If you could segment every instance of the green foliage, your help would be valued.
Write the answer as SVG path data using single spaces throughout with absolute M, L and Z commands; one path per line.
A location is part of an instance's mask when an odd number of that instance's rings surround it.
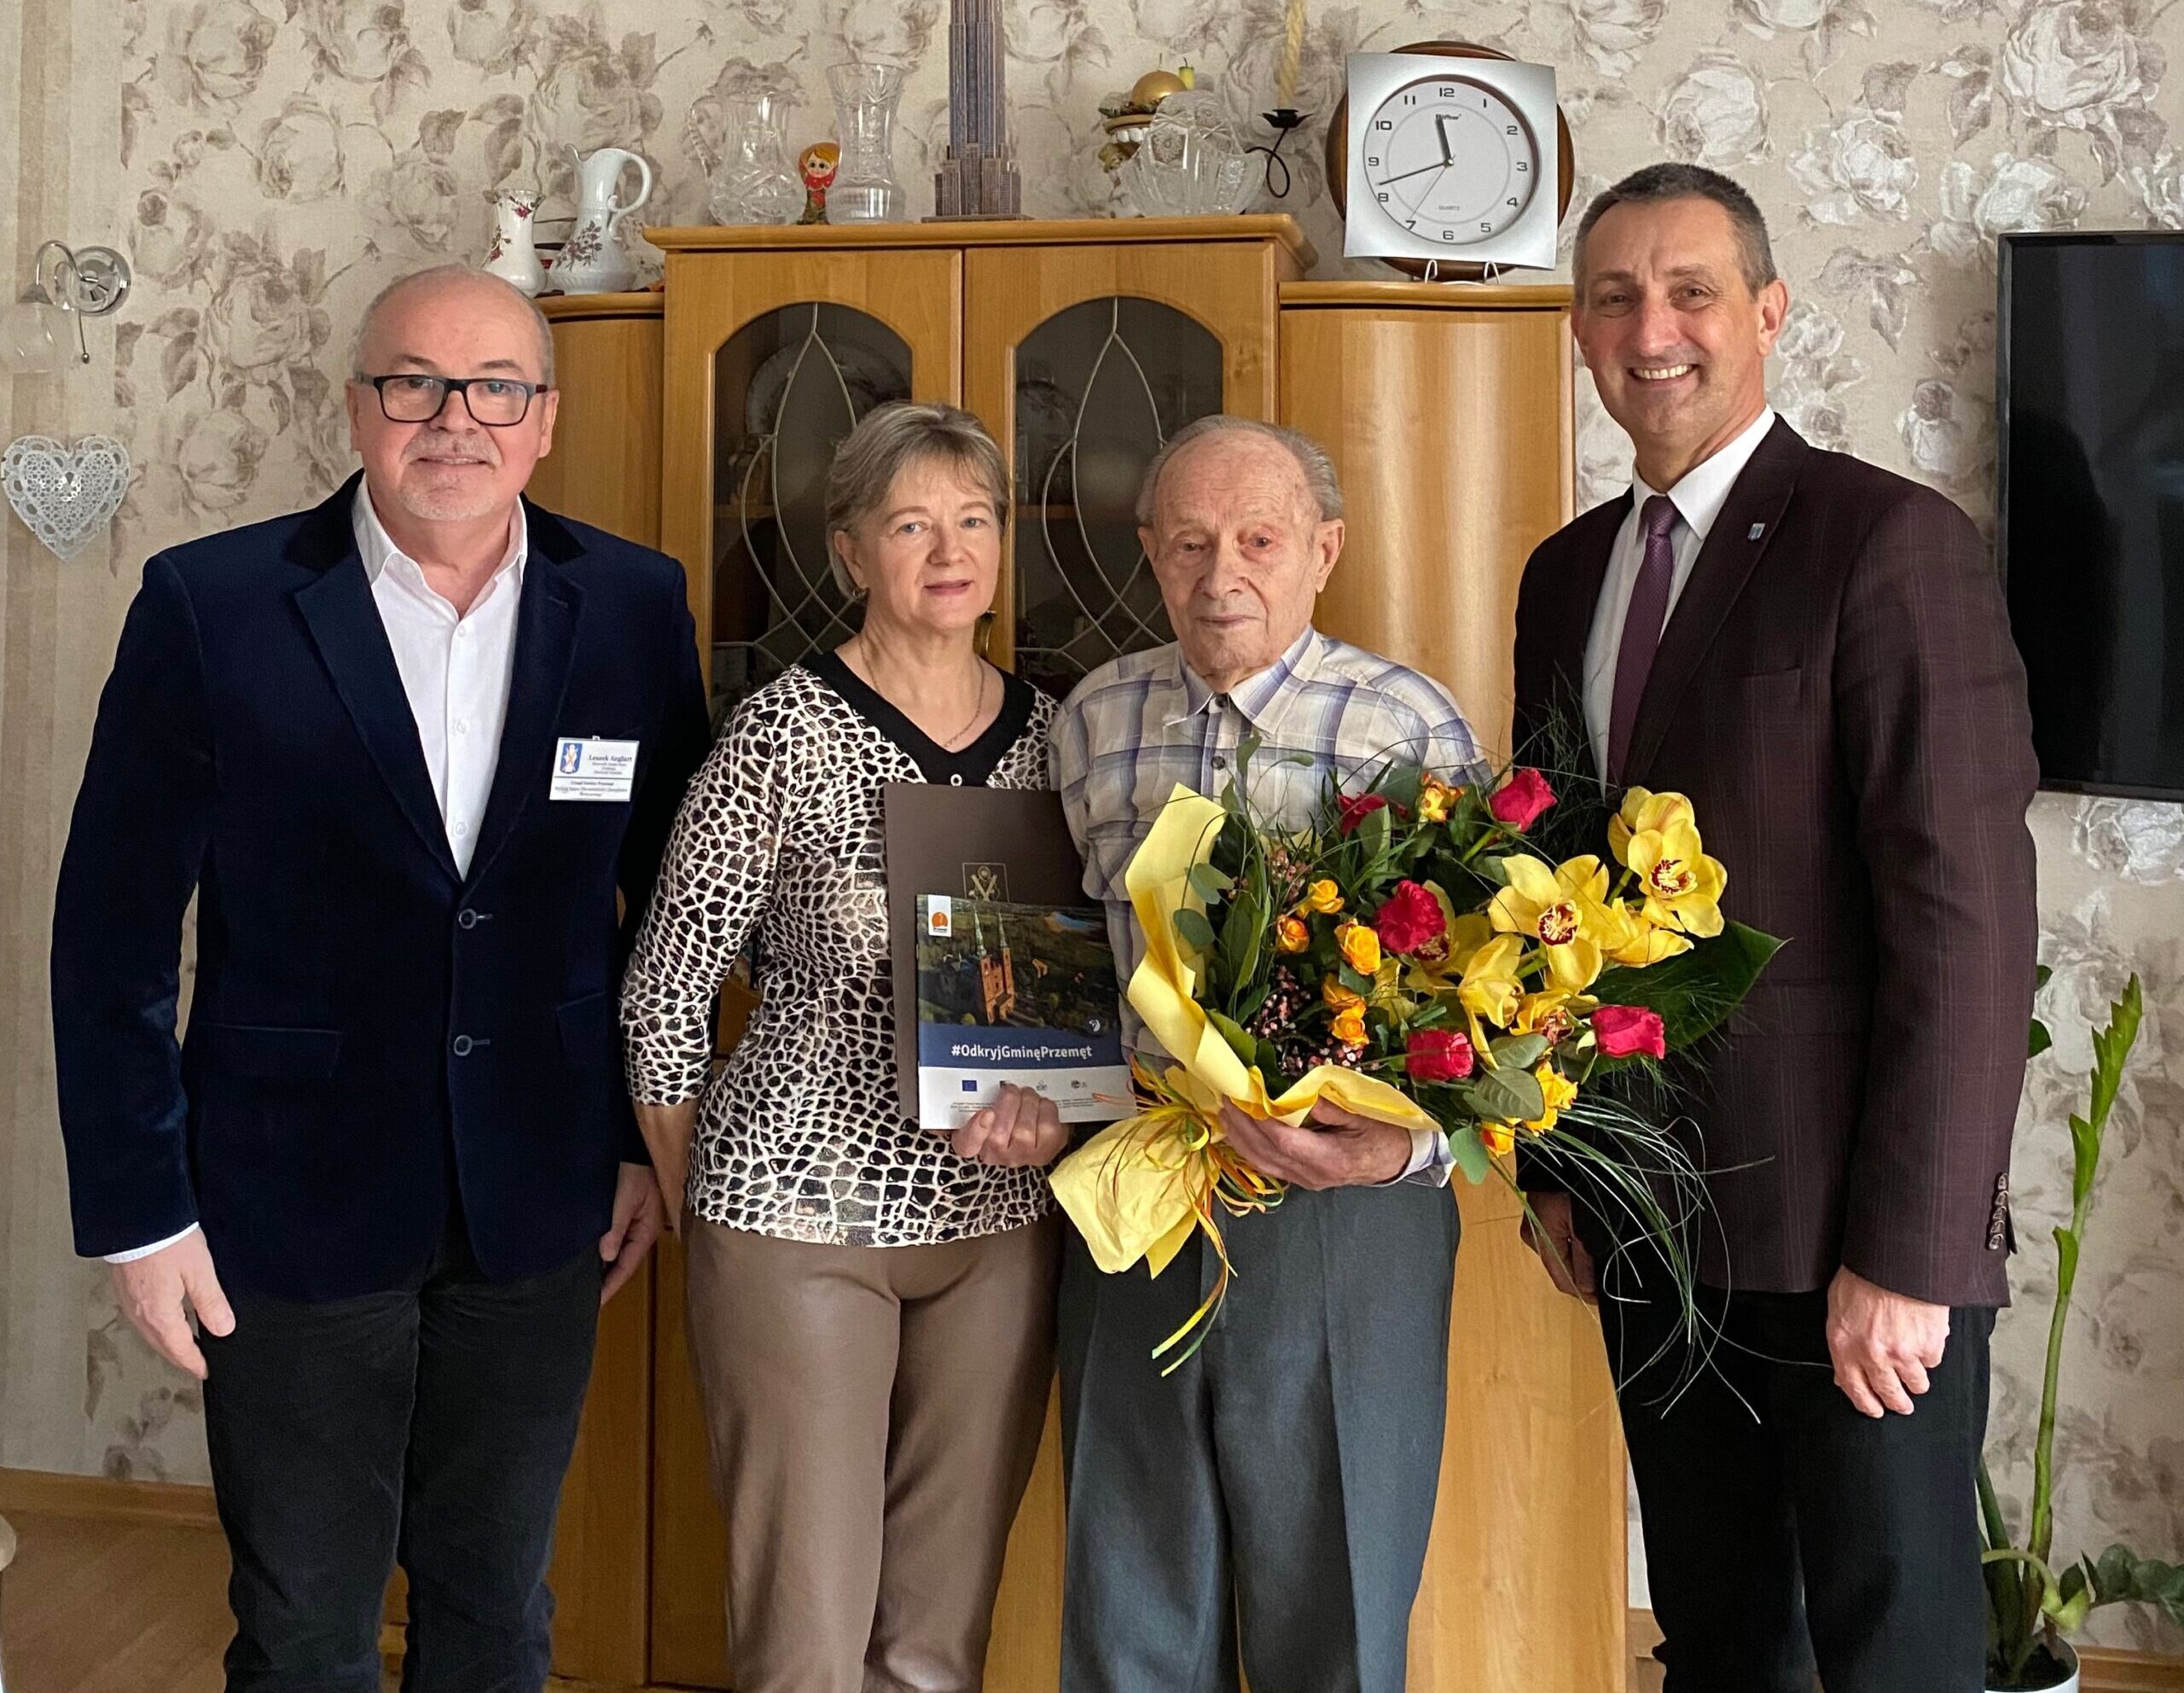
M 1687 952 L 1645 969 L 1613 968 L 1604 972 L 1589 992 L 1602 1003 L 1648 1008 L 1661 1015 L 1670 1050 L 1685 1050 L 1705 1039 L 1741 1001 L 1783 942 L 1731 921 L 1717 936 L 1696 941 Z
M 1980 1521 L 1989 1609 L 1989 1683 L 1997 1688 L 2037 1686 L 2043 1661 L 2054 1659 L 2052 1644 L 2078 1629 L 2094 1608 L 2119 1603 L 2152 1603 L 2184 1626 L 2184 1569 L 2113 1545 L 2096 1561 L 2082 1557 L 2057 1575 L 2052 1558 L 2054 1435 L 2063 1342 L 2105 1132 L 2143 1015 L 2140 985 L 2135 974 L 2111 1009 L 2107 1026 L 2095 1032 L 2088 1110 L 2070 1119 L 2072 1154 L 2072 1205 L 2070 1222 L 2053 1230 L 2059 1268 L 2034 1454 L 2034 1486 L 2027 1533 L 2021 1547 L 2011 1533 L 1984 1463 L 1978 1476 Z M 2035 1021 L 2032 1050 L 2044 1050 L 2046 1030 Z

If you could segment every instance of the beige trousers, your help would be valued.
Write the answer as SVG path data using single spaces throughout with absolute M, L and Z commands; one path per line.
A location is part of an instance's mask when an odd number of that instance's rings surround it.
M 692 1219 L 687 1227 L 688 1324 L 696 1375 L 706 1411 L 713 1477 L 728 1527 L 729 1661 L 737 1693 L 979 1693 L 1008 1531 L 1036 1457 L 1052 1379 L 1059 1223 L 1052 1219 L 992 1236 L 921 1247 L 851 1248 L 791 1242 Z

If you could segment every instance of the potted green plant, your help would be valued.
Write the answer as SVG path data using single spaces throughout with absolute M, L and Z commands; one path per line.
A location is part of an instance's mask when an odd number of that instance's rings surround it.
M 2090 1101 L 2086 1114 L 2070 1118 L 2073 1157 L 2071 1219 L 2053 1231 L 2058 1252 L 2058 1282 L 2050 1322 L 2034 1458 L 2033 1494 L 2024 1541 L 2013 1538 L 1984 1462 L 1978 1480 L 1989 1614 L 1987 1683 L 1991 1693 L 2075 1693 L 2080 1685 L 2077 1654 L 2067 1640 L 2095 1607 L 2123 1603 L 2152 1603 L 2184 1626 L 2184 1568 L 2140 1556 L 2117 1544 L 2095 1559 L 2083 1556 L 2059 1570 L 2053 1558 L 2053 1442 L 2063 1339 L 2105 1131 L 2141 1019 L 2141 987 L 2135 974 L 2111 1009 L 2107 1026 L 2094 1033 Z M 2037 1020 L 2032 1025 L 2030 1054 L 2036 1056 L 2050 1044 L 2048 1032 Z

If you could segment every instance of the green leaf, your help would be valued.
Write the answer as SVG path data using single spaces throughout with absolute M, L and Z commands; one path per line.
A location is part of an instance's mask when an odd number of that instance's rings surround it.
M 2035 1017 L 2030 1023 L 2028 1059 L 2034 1058 L 2050 1049 L 2053 1044 L 2051 1033 L 2045 1023 Z
M 1373 990 L 1374 983 L 1345 963 L 1338 966 L 1337 975 L 1342 986 L 1360 995 L 1368 995 Z
M 1382 806 L 1368 814 L 1356 832 L 1356 835 L 1370 858 L 1376 859 L 1387 852 L 1391 835 L 1392 814 L 1388 807 Z
M 1263 745 L 1263 738 L 1255 733 L 1248 733 L 1240 739 L 1234 754 L 1234 778 L 1237 785 L 1241 786 L 1246 779 L 1250 764 Z
M 2068 1120 L 2074 1157 L 2073 1178 L 2073 1207 L 2089 1195 L 2100 1155 L 2101 1146 L 2100 1137 L 2093 1126 L 2083 1118 L 2074 1114 Z
M 1235 1021 L 1219 1011 L 1207 1008 L 1207 1016 L 1240 1058 L 1247 1065 L 1256 1062 L 1258 1055 L 1257 1038 Z
M 2079 1252 L 2079 1239 L 2069 1228 L 2058 1226 L 2053 1230 L 2059 1254 L 2058 1300 L 2065 1301 L 2074 1282 Z
M 1257 1042 L 1252 1061 L 1270 1089 L 1277 1087 L 1281 1082 L 1279 1051 L 1271 1042 L 1261 1038 Z
M 1490 1043 L 1490 1050 L 1497 1065 L 1530 1070 L 1548 1049 L 1548 1040 L 1545 1035 L 1535 1033 L 1498 1038 Z
M 2173 1565 L 2158 1559 L 2141 1558 L 2120 1545 L 2112 1545 L 2102 1554 L 2097 1564 L 2087 1562 L 2086 1572 L 2094 1606 L 2123 1602 L 2152 1604 L 2166 1614 L 2172 1622 L 2184 1626 L 2184 1565 Z
M 1192 867 L 1188 874 L 1188 884 L 1202 899 L 1211 904 L 1223 898 L 1235 884 L 1234 879 L 1209 863 L 1200 863 Z
M 1205 957 L 1211 957 L 1216 947 L 1216 937 L 1211 923 L 1203 912 L 1184 908 L 1175 914 L 1174 922 L 1176 929 L 1182 942 Z
M 2042 963 L 2036 967 L 2036 992 L 2045 988 L 2051 978 L 2052 974 L 2051 968 Z
M 1536 1120 L 1544 1114 L 1544 1098 L 1538 1080 L 1528 1069 L 1499 1068 L 1483 1071 L 1461 1091 L 1467 1106 L 1478 1117 L 1513 1123 Z
M 1685 1050 L 1713 1032 L 1740 1004 L 1783 942 L 1744 925 L 1730 922 L 1719 936 L 1697 940 L 1689 951 L 1647 969 L 1614 968 L 1605 972 L 1589 992 L 1603 1004 L 1651 1008 L 1662 1016 L 1666 1043 L 1670 1050 Z
M 1477 1185 L 1494 1172 L 1493 1161 L 1474 1128 L 1466 1126 L 1449 1132 L 1448 1140 L 1455 1166 L 1472 1184 Z

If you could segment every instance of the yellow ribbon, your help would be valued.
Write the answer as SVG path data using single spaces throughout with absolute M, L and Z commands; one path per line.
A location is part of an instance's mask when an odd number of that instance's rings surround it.
M 1128 998 L 1148 1032 L 1176 1062 L 1157 1084 L 1142 1070 L 1139 1080 L 1154 1101 L 1147 1109 L 1104 1131 L 1056 1166 L 1052 1188 L 1102 1271 L 1118 1274 L 1143 1259 L 1157 1277 L 1194 1232 L 1203 1229 L 1223 1259 L 1216 1293 L 1161 1350 L 1180 1340 L 1217 1305 L 1229 1273 L 1216 1207 L 1236 1214 L 1269 1208 L 1281 1199 L 1283 1184 L 1253 1170 L 1225 1143 L 1218 1112 L 1224 1100 L 1259 1118 L 1299 1125 L 1322 1098 L 1351 1112 L 1418 1130 L 1436 1127 L 1434 1120 L 1393 1085 L 1341 1066 L 1319 1065 L 1273 1097 L 1262 1074 L 1235 1051 L 1193 997 L 1201 959 L 1175 927 L 1178 911 L 1205 910 L 1188 874 L 1209 858 L 1225 816 L 1221 806 L 1179 783 L 1124 871 L 1124 885 L 1145 941 L 1145 953 L 1129 985 Z

